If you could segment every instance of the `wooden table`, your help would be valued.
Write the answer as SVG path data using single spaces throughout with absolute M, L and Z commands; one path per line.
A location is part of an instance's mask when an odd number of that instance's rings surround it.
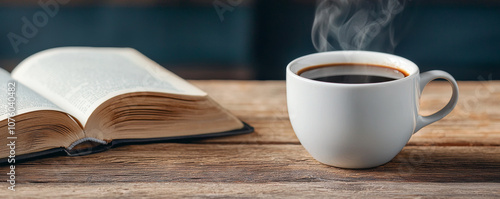
M 255 127 L 255 132 L 251 134 L 205 140 L 189 143 L 164 143 L 124 146 L 104 152 L 81 157 L 54 157 L 17 164 L 17 184 L 15 194 L 7 189 L 7 175 L 3 175 L 3 186 L 0 190 L 2 196 L 57 197 L 72 198 L 79 196 L 91 197 L 154 196 L 169 197 L 178 196 L 197 197 L 201 196 L 216 197 L 222 196 L 237 197 L 332 197 L 336 196 L 383 197 L 457 196 L 466 198 L 482 196 L 500 198 L 500 81 L 460 82 L 460 101 L 454 111 L 444 119 L 425 128 L 415 134 L 400 154 L 389 163 L 373 169 L 359 170 L 340 169 L 321 164 L 313 159 L 299 143 L 290 125 L 286 108 L 285 85 L 284 81 L 191 81 L 209 93 L 213 98 L 240 118 Z M 428 115 L 443 106 L 451 95 L 451 89 L 446 82 L 432 82 L 426 89 L 421 100 L 421 112 Z M 7 167 L 3 166 L 0 172 L 7 173 Z

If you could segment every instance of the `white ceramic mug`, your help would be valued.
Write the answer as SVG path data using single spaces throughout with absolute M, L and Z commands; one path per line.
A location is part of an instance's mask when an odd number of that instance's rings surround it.
M 289 64 L 286 69 L 287 102 L 290 121 L 297 136 L 303 146 L 316 160 L 328 165 L 344 168 L 366 168 L 375 167 L 387 163 L 399 153 L 413 134 L 423 127 L 441 119 L 451 112 L 458 100 L 458 85 L 452 76 L 444 71 L 434 70 L 419 74 L 419 70 L 416 64 L 402 57 L 384 53 L 364 51 L 332 51 L 307 55 L 296 59 Z M 333 63 L 361 63 L 382 65 L 405 71 L 409 76 L 396 80 L 378 83 L 350 84 L 323 82 L 302 77 L 296 74 L 301 69 L 310 66 Z M 439 78 L 445 79 L 450 82 L 453 90 L 451 99 L 445 107 L 430 116 L 419 116 L 419 100 L 422 90 L 428 82 Z

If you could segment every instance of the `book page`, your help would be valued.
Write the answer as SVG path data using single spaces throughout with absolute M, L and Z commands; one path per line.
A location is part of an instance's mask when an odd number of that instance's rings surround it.
M 62 108 L 75 117 L 85 126 L 90 115 L 104 101 L 121 94 L 142 91 L 161 92 L 177 94 L 205 96 L 204 92 L 164 68 L 132 48 L 103 48 L 81 47 L 63 47 L 40 52 L 28 58 L 18 65 L 12 74 L 13 78 L 21 82 Z
M 52 110 L 64 112 L 64 111 L 53 103 L 38 94 L 20 83 L 13 80 L 8 72 L 0 68 L 0 121 L 7 119 L 8 116 L 13 110 L 17 116 L 18 115 L 23 114 L 29 112 L 41 110 Z

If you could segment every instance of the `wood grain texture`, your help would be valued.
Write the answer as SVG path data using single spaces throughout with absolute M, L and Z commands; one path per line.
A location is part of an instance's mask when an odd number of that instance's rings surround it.
M 462 183 L 409 183 L 373 182 L 311 182 L 305 183 L 301 182 L 283 183 L 279 182 L 275 183 L 201 183 L 151 182 L 149 183 L 85 183 L 81 184 L 75 183 L 35 183 L 23 185 L 16 193 L 0 190 L 0 195 L 6 198 L 14 198 L 19 195 L 30 198 L 94 198 L 98 197 L 113 198 L 148 198 L 152 197 L 169 198 L 198 198 L 202 197 L 219 198 L 291 198 L 334 198 L 338 197 L 359 198 L 415 198 L 432 196 L 436 197 L 473 198 L 480 198 L 485 197 L 494 198 L 500 195 L 500 191 L 497 184 L 489 183 L 467 183 L 467 187 Z
M 16 178 L 19 183 L 45 183 L 68 182 L 74 183 L 81 182 L 91 183 L 102 182 L 214 182 L 240 183 L 245 182 L 259 183 L 280 182 L 334 182 L 377 181 L 400 182 L 500 182 L 500 147 L 474 147 L 408 146 L 392 161 L 382 166 L 370 169 L 360 170 L 341 169 L 321 164 L 313 159 L 300 145 L 257 145 L 241 144 L 237 145 L 229 144 L 193 144 L 160 143 L 156 144 L 124 146 L 100 153 L 79 157 L 58 157 L 42 159 L 19 164 Z
M 253 134 L 213 139 L 203 141 L 210 143 L 292 143 L 299 144 L 288 119 L 286 104 L 286 90 L 284 81 L 190 81 L 194 84 L 204 90 L 218 102 L 242 119 L 255 127 L 257 131 Z M 416 146 L 420 145 L 449 146 L 500 146 L 500 81 L 478 81 L 476 82 L 459 82 L 460 93 L 458 105 L 447 117 L 422 129 L 414 135 L 408 144 Z M 421 99 L 421 114 L 426 115 L 433 113 L 445 105 L 451 95 L 451 88 L 447 82 L 431 82 L 425 89 Z
M 450 115 L 415 134 L 403 151 L 390 162 L 380 167 L 361 170 L 341 169 L 324 165 L 314 160 L 299 143 L 290 125 L 286 107 L 286 90 L 284 81 L 191 81 L 240 118 L 255 127 L 255 133 L 250 134 L 178 143 L 163 143 L 122 146 L 100 153 L 77 157 L 58 156 L 16 164 L 17 191 L 13 192 L 0 187 L 0 194 L 8 198 L 20 197 L 25 198 L 54 197 L 65 198 L 86 197 L 90 198 L 101 197 L 113 198 L 132 197 L 196 197 L 287 198 L 291 197 L 306 198 L 356 197 L 360 198 L 417 197 L 500 198 L 500 81 L 460 82 L 460 102 Z M 421 101 L 421 114 L 430 114 L 443 106 L 451 95 L 451 90 L 446 82 L 432 82 L 424 91 Z M 2 166 L 0 172 L 7 173 L 9 168 Z

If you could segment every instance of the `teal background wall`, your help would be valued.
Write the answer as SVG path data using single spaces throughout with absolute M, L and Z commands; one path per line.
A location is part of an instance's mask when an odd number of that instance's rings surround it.
M 99 46 L 134 47 L 149 57 L 184 77 L 198 79 L 283 79 L 285 65 L 296 57 L 315 52 L 310 35 L 315 6 L 314 1 L 297 1 L 285 0 L 263 1 L 248 1 L 232 7 L 232 11 L 226 11 L 223 15 L 225 20 L 220 19 L 211 1 L 181 1 L 176 3 L 118 4 L 100 3 L 96 0 L 86 4 L 77 1 L 62 5 L 54 17 L 49 17 L 47 24 L 39 28 L 35 36 L 28 39 L 28 43 L 19 45 L 19 52 L 15 52 L 7 36 L 10 32 L 20 35 L 23 24 L 22 18 L 32 19 L 33 15 L 44 10 L 33 0 L 26 3 L 0 3 L 0 65 L 10 71 L 18 62 L 32 54 L 45 49 L 61 46 Z M 462 1 L 424 1 L 412 3 L 406 8 L 409 12 L 400 31 L 401 40 L 394 53 L 406 57 L 419 65 L 422 71 L 433 69 L 446 70 L 460 80 L 478 80 L 479 76 L 500 79 L 500 3 L 493 1 L 466 2 Z

